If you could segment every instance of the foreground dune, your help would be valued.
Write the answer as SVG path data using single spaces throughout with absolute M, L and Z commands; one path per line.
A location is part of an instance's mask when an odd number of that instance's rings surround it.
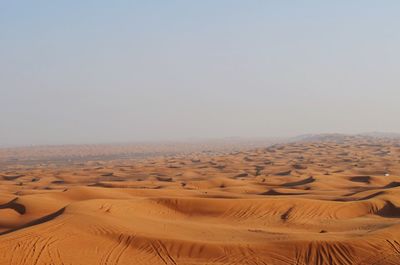
M 400 264 L 400 141 L 360 137 L 345 137 L 311 142 L 299 142 L 276 145 L 266 148 L 220 155 L 197 154 L 132 160 L 91 161 L 62 165 L 48 164 L 4 166 L 0 174 L 0 264 L 170 264 Z

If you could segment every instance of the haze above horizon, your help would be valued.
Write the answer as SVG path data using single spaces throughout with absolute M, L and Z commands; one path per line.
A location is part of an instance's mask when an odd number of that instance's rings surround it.
M 0 146 L 116 142 L 158 141 L 194 138 L 255 137 L 292 136 L 311 133 L 357 133 L 375 131 L 400 132 L 400 123 L 395 121 L 400 112 L 400 73 L 400 37 L 398 33 L 400 1 L 336 1 L 332 2 L 310 1 L 293 2 L 283 1 L 155 1 L 75 1 L 3 1 L 0 5 Z

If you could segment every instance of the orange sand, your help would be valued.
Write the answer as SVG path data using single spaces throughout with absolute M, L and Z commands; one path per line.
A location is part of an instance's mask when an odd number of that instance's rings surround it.
M 0 264 L 70 265 L 113 264 L 305 264 L 400 264 L 400 142 L 395 140 L 375 139 L 367 137 L 345 137 L 337 140 L 327 139 L 315 142 L 300 142 L 276 145 L 271 147 L 214 156 L 203 153 L 170 157 L 128 160 L 91 161 L 67 164 L 4 165 L 0 171 Z

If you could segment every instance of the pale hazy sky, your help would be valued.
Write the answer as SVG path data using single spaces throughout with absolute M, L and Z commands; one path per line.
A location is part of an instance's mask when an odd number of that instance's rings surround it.
M 400 131 L 400 1 L 280 1 L 221 0 L 181 1 L 150 0 L 136 1 L 0 1 L 0 145 L 116 142 L 240 136 L 246 137 L 287 136 L 306 133 L 335 132 Z

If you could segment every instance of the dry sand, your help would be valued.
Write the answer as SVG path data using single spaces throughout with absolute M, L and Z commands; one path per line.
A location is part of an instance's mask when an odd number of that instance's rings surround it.
M 314 142 L 298 142 L 223 155 L 198 154 L 131 160 L 88 161 L 64 165 L 55 164 L 3 165 L 0 172 L 0 264 L 70 265 L 109 264 L 313 264 L 400 264 L 400 141 L 365 137 L 345 137 L 338 140 L 326 139 Z

